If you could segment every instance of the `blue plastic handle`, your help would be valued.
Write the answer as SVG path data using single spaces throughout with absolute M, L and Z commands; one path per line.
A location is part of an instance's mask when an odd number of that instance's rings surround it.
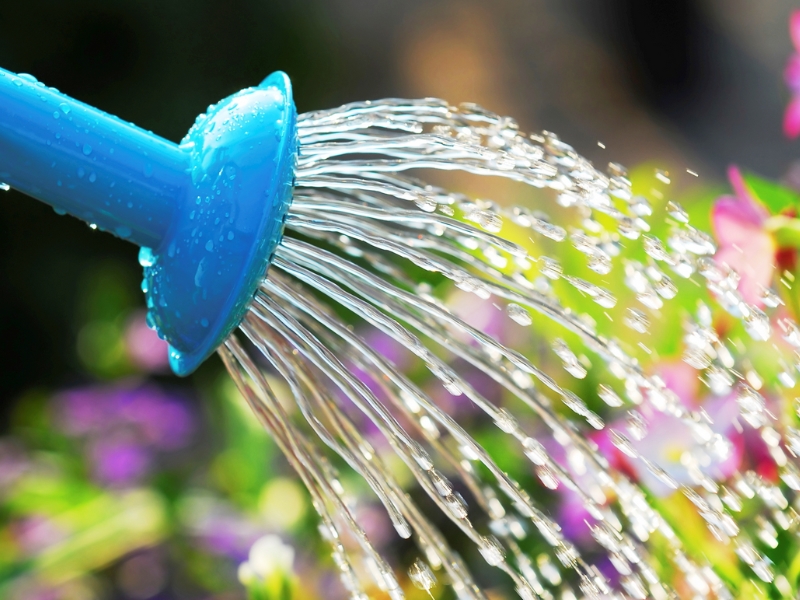
M 257 86 L 229 96 L 200 115 L 182 142 L 176 144 L 66 96 L 27 75 L 17 75 L 0 69 L 0 181 L 53 206 L 56 212 L 70 214 L 141 246 L 140 259 L 145 272 L 142 287 L 146 295 L 149 321 L 169 343 L 171 368 L 180 376 L 190 373 L 237 328 L 279 241 L 290 201 L 296 152 L 296 112 L 287 75 L 277 71 Z

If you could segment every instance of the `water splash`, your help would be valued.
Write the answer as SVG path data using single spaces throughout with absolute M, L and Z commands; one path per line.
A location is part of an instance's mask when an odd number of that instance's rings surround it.
M 338 468 L 352 469 L 369 485 L 400 538 L 412 538 L 420 554 L 405 571 L 413 584 L 430 594 L 435 585 L 450 585 L 460 599 L 486 598 L 469 567 L 475 556 L 503 572 L 519 598 L 669 597 L 732 598 L 736 587 L 711 560 L 687 546 L 660 509 L 657 489 L 678 490 L 723 549 L 749 567 L 752 578 L 769 587 L 777 580 L 767 555 L 786 531 L 797 533 L 800 440 L 791 415 L 776 412 L 774 386 L 752 366 L 748 345 L 768 341 L 785 368 L 777 384 L 792 389 L 800 328 L 786 315 L 777 320 L 741 297 L 735 272 L 715 262 L 712 238 L 691 226 L 687 212 L 673 201 L 658 209 L 633 192 L 624 168 L 612 163 L 604 174 L 551 133 L 524 135 L 513 121 L 471 105 L 451 106 L 440 100 L 362 102 L 300 116 L 296 188 L 284 239 L 239 331 L 218 351 L 243 394 L 308 488 L 344 586 L 355 599 L 377 588 L 393 599 L 402 598 L 403 565 L 390 565 L 368 538 L 355 515 L 359 499 L 342 483 Z M 716 398 L 733 394 L 738 413 L 728 420 L 761 436 L 778 470 L 773 481 L 753 471 L 727 473 L 721 466 L 733 450 L 708 411 L 687 406 L 649 367 L 648 333 L 677 314 L 668 303 L 683 296 L 702 296 L 695 314 L 682 316 L 684 360 Z M 533 476 L 525 485 L 513 479 L 451 414 L 452 403 L 436 402 L 438 392 L 422 389 L 364 339 L 369 327 L 396 341 L 418 359 L 449 395 L 475 408 L 508 437 L 510 449 L 530 461 Z M 466 197 L 411 178 L 404 172 L 419 169 L 455 170 L 502 177 L 555 192 L 551 213 Z M 443 280 L 501 312 L 543 349 L 536 361 L 467 322 L 442 300 Z M 581 526 L 592 541 L 576 545 L 551 513 L 555 493 L 574 497 L 587 514 Z M 688 436 L 679 462 L 649 452 L 647 439 L 677 426 Z M 710 306 L 718 306 L 739 321 L 752 342 L 727 337 L 713 328 Z M 448 519 L 474 547 L 465 561 L 436 525 Z M 601 435 L 636 468 L 636 478 L 600 451 L 593 435 Z M 276 399 L 268 380 L 276 374 L 286 381 L 297 410 L 289 410 Z M 428 498 L 424 512 L 398 479 L 397 459 L 417 490 Z M 471 373 L 482 372 L 500 391 L 487 396 L 470 382 Z M 606 288 L 611 281 L 632 293 L 617 297 Z M 667 566 L 652 556 L 653 547 L 670 560 Z M 614 575 L 599 567 L 602 560 L 612 564 Z

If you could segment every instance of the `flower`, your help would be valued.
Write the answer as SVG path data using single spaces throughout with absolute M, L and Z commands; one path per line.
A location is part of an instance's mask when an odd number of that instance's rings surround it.
M 132 363 L 140 370 L 146 372 L 163 372 L 167 370 L 169 365 L 167 342 L 158 337 L 156 331 L 150 328 L 146 321 L 146 314 L 143 310 L 133 314 L 126 324 L 124 338 L 126 351 Z
M 216 556 L 227 558 L 238 563 L 246 559 L 250 548 L 266 531 L 262 524 L 242 513 L 232 505 L 223 500 L 202 492 L 194 492 L 183 498 L 179 507 L 179 517 L 185 529 L 204 550 Z
M 248 560 L 239 566 L 238 575 L 240 582 L 247 587 L 257 586 L 263 582 L 271 583 L 274 578 L 287 579 L 292 573 L 295 553 L 294 548 L 286 544 L 276 535 L 267 535 L 258 539 L 250 549 Z M 269 594 L 266 597 L 278 597 Z
M 29 469 L 30 465 L 30 461 L 21 447 L 12 440 L 0 440 L 0 498 L 4 497 L 2 491 L 9 489 L 10 485 Z
M 62 393 L 57 400 L 58 427 L 69 436 L 86 441 L 87 456 L 96 479 L 104 485 L 116 487 L 133 485 L 141 481 L 156 462 L 156 452 L 179 450 L 188 443 L 195 426 L 193 416 L 184 402 L 153 385 L 140 385 L 124 382 L 109 386 L 92 386 L 73 389 Z
M 194 418 L 183 401 L 153 385 L 138 385 L 127 382 L 121 382 L 110 386 L 91 386 L 69 390 L 60 394 L 57 405 L 61 430 L 72 437 L 102 436 L 116 429 L 132 430 L 143 443 L 151 444 L 159 449 L 170 450 L 185 446 L 194 428 Z
M 67 537 L 67 533 L 54 520 L 47 516 L 34 513 L 12 523 L 9 529 L 24 556 L 29 557 L 34 557 L 50 547 L 62 541 Z
M 278 536 L 272 535 L 268 535 L 261 538 L 255 542 L 250 550 L 248 561 L 255 574 L 263 579 L 267 578 L 275 571 L 291 572 L 294 560 L 294 550 L 291 546 L 284 544 Z
M 669 390 L 676 394 L 681 404 L 692 409 L 702 409 L 709 417 L 712 431 L 726 447 L 713 452 L 697 439 L 696 432 L 683 420 L 643 405 L 636 415 L 636 426 L 627 418 L 612 422 L 607 430 L 615 430 L 627 436 L 638 458 L 632 458 L 612 446 L 610 433 L 602 432 L 596 435 L 596 441 L 619 470 L 630 474 L 657 496 L 669 496 L 675 489 L 651 472 L 647 465 L 656 464 L 676 484 L 694 485 L 691 465 L 713 480 L 725 480 L 734 474 L 742 463 L 744 451 L 740 427 L 738 423 L 739 411 L 734 391 L 718 396 L 700 397 L 696 370 L 681 361 L 665 361 L 658 366 L 657 372 Z M 645 431 L 633 431 L 642 427 Z
M 113 487 L 126 486 L 140 481 L 150 469 L 152 461 L 151 454 L 145 446 L 121 436 L 117 437 L 102 437 L 91 448 L 90 454 L 92 461 L 95 478 L 102 483 Z
M 723 480 L 735 474 L 742 459 L 742 449 L 740 444 L 733 443 L 732 439 L 737 436 L 736 419 L 739 413 L 734 395 L 730 394 L 724 397 L 711 399 L 702 404 L 713 423 L 711 427 L 714 433 L 721 434 L 727 442 L 727 456 L 722 457 L 711 452 L 698 441 L 695 434 L 686 423 L 673 416 L 649 410 L 645 415 L 649 431 L 642 440 L 632 440 L 632 445 L 641 458 L 662 468 L 672 480 L 680 484 L 693 485 L 695 482 L 687 465 L 693 463 L 704 473 L 715 480 Z M 655 495 L 666 496 L 674 490 L 656 477 L 642 460 L 632 460 L 628 466 Z
M 719 245 L 715 258 L 719 263 L 727 265 L 739 275 L 738 289 L 745 301 L 756 306 L 761 306 L 763 292 L 771 283 L 775 267 L 777 246 L 772 236 L 765 227 L 769 214 L 762 204 L 750 193 L 738 168 L 732 165 L 727 171 L 735 196 L 722 196 L 716 200 L 712 209 L 712 226 Z
M 800 133 L 800 10 L 795 10 L 791 15 L 789 23 L 789 30 L 796 51 L 790 58 L 786 66 L 784 73 L 785 81 L 792 94 L 792 98 L 785 111 L 783 124 L 784 134 L 790 138 L 796 138 Z

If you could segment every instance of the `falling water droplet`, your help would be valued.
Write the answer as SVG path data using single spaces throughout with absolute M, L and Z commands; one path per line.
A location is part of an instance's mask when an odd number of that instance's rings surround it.
M 455 518 L 460 519 L 466 518 L 468 514 L 468 507 L 462 496 L 457 492 L 452 492 L 452 493 L 445 495 L 442 499 L 450 512 Z
M 598 387 L 598 395 L 608 406 L 613 407 L 617 407 L 622 406 L 623 402 L 615 392 L 610 388 L 604 384 L 600 384 Z
M 776 308 L 776 307 L 784 304 L 783 300 L 780 297 L 773 289 L 769 288 L 765 288 L 762 292 L 760 296 L 761 300 L 765 306 L 772 308 Z
M 447 496 L 453 493 L 453 487 L 449 480 L 439 471 L 435 469 L 430 469 L 428 473 L 430 479 L 440 496 Z
M 800 349 L 800 327 L 793 321 L 784 317 L 784 319 L 778 319 L 778 324 L 783 332 L 783 339 L 785 340 L 794 347 Z
M 736 399 L 743 417 L 746 421 L 754 427 L 759 427 L 766 422 L 764 413 L 766 406 L 764 398 L 754 389 L 750 385 L 744 384 L 740 384 L 737 392 Z
M 507 312 L 510 318 L 522 326 L 531 326 L 532 320 L 530 313 L 525 309 L 519 305 L 511 302 L 507 307 Z
M 640 333 L 647 333 L 650 325 L 649 320 L 643 312 L 633 308 L 627 308 L 624 319 L 624 323 L 629 327 Z
M 543 465 L 547 463 L 549 459 L 546 450 L 542 444 L 533 438 L 527 437 L 523 442 L 524 451 L 527 457 L 536 465 Z
M 653 259 L 659 261 L 669 261 L 669 255 L 659 239 L 649 235 L 643 236 L 643 239 L 645 252 Z
M 562 275 L 562 269 L 560 264 L 554 259 L 547 257 L 541 257 L 538 262 L 540 273 L 549 279 L 556 280 Z
M 535 468 L 535 473 L 543 485 L 547 488 L 553 490 L 557 489 L 559 484 L 554 472 L 547 464 L 543 465 L 537 465 Z
M 686 225 L 689 221 L 689 216 L 685 209 L 678 203 L 673 201 L 669 201 L 667 205 L 667 210 L 670 216 L 677 221 Z
M 426 563 L 419 559 L 417 559 L 411 566 L 408 571 L 409 576 L 413 584 L 419 589 L 425 591 L 430 591 L 436 584 L 436 578 L 431 569 Z
M 647 433 L 647 424 L 644 418 L 640 412 L 636 410 L 628 411 L 628 417 L 626 423 L 627 430 L 632 438 L 636 440 L 640 440 L 644 439 Z
M 587 266 L 593 271 L 602 275 L 608 274 L 612 268 L 612 264 L 610 258 L 604 254 L 595 254 L 590 257 Z
M 493 536 L 482 536 L 479 540 L 479 544 L 478 548 L 481 554 L 489 565 L 493 566 L 497 566 L 501 564 L 505 561 L 505 552 L 499 541 Z
M 745 328 L 750 335 L 754 340 L 765 341 L 769 338 L 771 330 L 769 319 L 765 313 L 756 307 L 749 307 L 749 313 L 744 318 Z
M 578 379 L 582 379 L 586 376 L 587 372 L 586 368 L 581 364 L 577 357 L 562 339 L 558 338 L 553 343 L 553 349 L 557 356 L 561 359 L 565 370 Z

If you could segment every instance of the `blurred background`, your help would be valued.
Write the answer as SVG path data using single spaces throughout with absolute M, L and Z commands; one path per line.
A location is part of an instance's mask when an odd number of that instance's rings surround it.
M 611 160 L 631 165 L 647 159 L 681 171 L 689 167 L 707 181 L 723 179 L 725 166 L 735 162 L 771 178 L 785 174 L 793 157 L 793 146 L 781 134 L 781 114 L 788 97 L 780 74 L 792 47 L 786 26 L 791 0 L 754 3 L 743 0 L 675 0 L 667 3 L 618 0 L 595 3 L 572 0 L 421 1 L 341 0 L 276 3 L 255 0 L 150 2 L 115 0 L 75 0 L 59 3 L 31 0 L 0 4 L 0 66 L 16 72 L 27 72 L 71 95 L 177 142 L 205 106 L 282 68 L 292 79 L 300 112 L 356 100 L 392 96 L 440 96 L 453 102 L 472 101 L 517 118 L 524 130 L 551 130 L 599 165 Z M 48 208 L 10 191 L 0 202 L 0 330 L 6 350 L 0 375 L 1 423 L 5 424 L 16 397 L 33 387 L 63 385 L 80 380 L 85 372 L 109 367 L 86 362 L 113 362 L 107 347 L 98 359 L 103 334 L 91 324 L 141 304 L 136 249 L 122 241 L 90 230 L 75 219 L 58 217 Z
M 369 0 L 267 1 L 154 0 L 28 0 L 0 4 L 0 67 L 30 74 L 70 95 L 177 142 L 207 105 L 282 69 L 292 78 L 299 112 L 384 96 L 440 96 L 452 102 L 471 101 L 516 118 L 524 130 L 551 130 L 601 167 L 611 160 L 633 166 L 645 160 L 674 172 L 676 186 L 721 185 L 732 162 L 775 180 L 789 172 L 798 149 L 781 134 L 782 111 L 789 97 L 781 74 L 792 49 L 787 23 L 794 1 L 673 0 L 669 2 L 553 0 Z M 0 386 L 0 484 L 32 464 L 55 477 L 65 489 L 32 487 L 0 513 L 0 581 L 10 581 L 31 564 L 57 582 L 75 581 L 75 573 L 94 571 L 102 574 L 70 591 L 41 598 L 239 598 L 232 570 L 261 531 L 313 525 L 295 483 L 270 459 L 273 449 L 243 413 L 216 357 L 187 380 L 176 380 L 166 369 L 164 348 L 144 325 L 137 248 L 69 217 L 59 217 L 48 207 L 10 190 L 0 196 L 0 333 L 3 345 Z M 136 515 L 102 543 L 87 533 L 104 551 L 85 554 L 61 544 L 83 516 L 64 522 L 46 517 L 71 506 L 101 515 L 110 499 L 97 490 L 127 491 L 125 508 Z M 186 536 L 181 551 L 158 544 L 177 523 Z M 230 556 L 229 572 L 203 572 L 213 556 Z M 284 505 L 299 497 L 297 514 L 274 516 L 274 505 Z M 237 453 L 260 458 L 240 462 Z M 126 537 L 128 546 L 108 542 Z

